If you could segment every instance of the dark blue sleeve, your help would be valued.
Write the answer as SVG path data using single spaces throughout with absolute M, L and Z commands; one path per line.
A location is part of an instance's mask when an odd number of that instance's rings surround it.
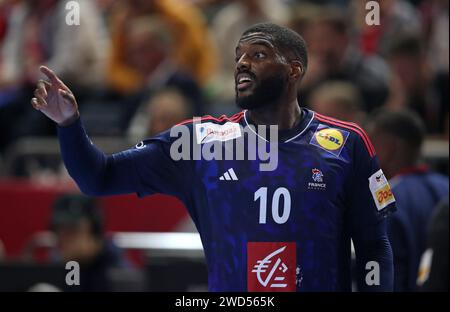
M 187 185 L 184 180 L 190 176 L 189 170 L 186 161 L 173 161 L 169 155 L 170 139 L 168 132 L 162 134 L 157 137 L 141 142 L 133 148 L 108 156 L 95 147 L 88 137 L 79 118 L 75 123 L 67 127 L 58 127 L 58 135 L 62 158 L 70 175 L 75 181 L 82 192 L 88 195 L 109 195 L 129 193 L 136 193 L 141 196 L 157 193 L 173 195 L 184 201 L 188 195 Z
M 380 168 L 377 159 L 375 155 L 370 155 L 368 148 L 368 144 L 363 141 L 362 137 L 355 135 L 353 144 L 354 152 L 353 171 L 348 185 L 349 199 L 349 209 L 348 213 L 350 230 L 351 237 L 354 245 L 356 255 L 357 275 L 356 277 L 359 291 L 393 291 L 393 257 L 391 248 L 387 233 L 387 223 L 386 219 L 389 213 L 395 210 L 395 200 L 391 191 L 387 180 Z M 369 272 L 373 272 L 373 266 L 369 263 L 373 261 L 379 265 L 379 285 L 369 285 L 366 281 Z M 368 138 L 365 138 L 367 143 Z
M 404 223 L 397 213 L 388 220 L 388 236 L 393 250 L 394 266 L 394 292 L 413 291 L 415 287 L 416 277 L 417 273 L 414 267 L 412 269 L 411 248 L 412 244 L 411 237 L 407 235 L 408 231 Z M 411 276 L 415 277 L 412 280 Z

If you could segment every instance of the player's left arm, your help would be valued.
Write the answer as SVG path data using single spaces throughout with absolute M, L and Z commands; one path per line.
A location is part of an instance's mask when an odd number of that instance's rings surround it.
M 348 185 L 349 199 L 349 209 L 348 214 L 350 231 L 356 254 L 356 276 L 359 291 L 392 291 L 394 279 L 393 272 L 393 255 L 387 232 L 387 217 L 389 213 L 395 210 L 395 201 L 387 180 L 379 166 L 374 150 L 368 137 L 363 132 L 361 136 L 357 136 L 354 142 L 353 151 L 353 171 Z

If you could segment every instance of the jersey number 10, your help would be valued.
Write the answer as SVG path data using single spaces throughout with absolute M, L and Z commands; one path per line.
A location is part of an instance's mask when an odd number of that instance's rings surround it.
M 291 197 L 289 191 L 283 187 L 279 187 L 274 191 L 272 198 L 272 217 L 274 221 L 278 224 L 282 224 L 286 223 L 290 215 L 291 207 Z M 254 197 L 254 202 L 260 200 L 259 219 L 259 224 L 266 224 L 267 218 L 267 203 L 268 187 L 261 187 L 255 192 Z M 283 207 L 281 213 L 280 210 L 279 204 L 281 195 L 283 198 Z

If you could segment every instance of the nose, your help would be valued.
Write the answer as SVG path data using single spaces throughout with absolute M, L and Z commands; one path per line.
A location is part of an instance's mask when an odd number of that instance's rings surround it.
M 236 67 L 237 71 L 240 72 L 245 70 L 249 70 L 251 66 L 251 64 L 248 57 L 246 53 L 244 53 L 237 62 Z

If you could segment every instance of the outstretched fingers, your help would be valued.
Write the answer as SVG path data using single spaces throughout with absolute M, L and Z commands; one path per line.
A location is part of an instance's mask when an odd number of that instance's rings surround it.
M 53 86 L 70 92 L 70 90 L 58 77 L 52 70 L 45 66 L 40 66 L 40 70 L 49 80 L 51 84 L 50 83 L 49 87 Z

